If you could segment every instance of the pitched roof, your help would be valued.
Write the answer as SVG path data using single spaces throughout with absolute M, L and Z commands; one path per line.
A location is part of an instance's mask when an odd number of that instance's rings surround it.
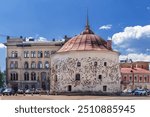
M 129 68 L 121 68 L 121 73 L 128 73 L 126 74 L 131 73 L 129 74 L 133 73 L 146 74 L 150 74 L 150 71 L 145 69 L 139 68 L 133 68 L 135 69 Z

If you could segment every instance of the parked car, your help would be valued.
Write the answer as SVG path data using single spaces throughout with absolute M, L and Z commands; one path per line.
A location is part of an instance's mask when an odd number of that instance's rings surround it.
M 150 96 L 150 89 L 147 89 L 146 91 L 148 96 L 149 94 Z
M 35 90 L 33 89 L 27 89 L 26 91 L 25 89 L 25 94 L 34 94 L 35 92 Z
M 0 94 L 6 89 L 4 88 L 0 88 Z
M 15 91 L 11 88 L 6 88 L 3 92 L 2 94 L 5 95 L 15 95 Z
M 39 88 L 37 89 L 35 89 L 35 94 L 40 94 L 42 90 Z
M 17 93 L 19 94 L 23 94 L 24 92 L 24 90 L 22 89 L 18 89 Z
M 139 90 L 135 90 L 133 94 L 136 95 L 148 95 L 147 91 L 142 89 L 137 89 Z

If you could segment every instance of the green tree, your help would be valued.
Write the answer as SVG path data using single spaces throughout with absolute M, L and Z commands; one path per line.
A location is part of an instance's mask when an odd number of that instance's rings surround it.
M 0 87 L 2 87 L 4 82 L 4 75 L 0 70 Z

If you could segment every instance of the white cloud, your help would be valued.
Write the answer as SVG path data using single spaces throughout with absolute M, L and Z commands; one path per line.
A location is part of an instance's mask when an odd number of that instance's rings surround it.
M 126 41 L 133 39 L 138 39 L 136 40 L 144 38 L 150 38 L 150 25 L 145 25 L 147 26 L 132 26 L 124 28 L 124 31 L 122 32 L 116 33 L 112 36 L 112 40 L 114 43 L 114 44 L 118 45 L 124 43 Z
M 149 6 L 145 8 L 148 10 L 150 10 L 150 6 Z
M 150 52 L 150 49 L 148 48 L 145 50 L 148 52 Z
M 124 60 L 128 58 L 128 59 L 132 59 L 134 61 L 145 61 L 149 62 L 150 60 L 150 55 L 141 53 L 139 54 L 135 53 L 131 53 L 127 55 L 120 55 L 119 58 L 120 60 Z
M 0 48 L 6 48 L 6 46 L 2 43 L 0 43 Z
M 112 28 L 112 25 L 110 24 L 106 25 L 104 25 L 99 28 L 101 30 L 108 30 Z
M 125 50 L 130 53 L 131 52 L 135 52 L 137 50 L 134 48 L 129 48 Z

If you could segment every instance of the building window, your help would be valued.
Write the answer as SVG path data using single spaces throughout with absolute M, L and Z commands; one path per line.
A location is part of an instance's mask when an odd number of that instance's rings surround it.
M 132 81 L 132 77 L 130 75 L 130 81 Z
M 147 82 L 147 77 L 144 77 L 144 82 Z
M 49 51 L 45 51 L 44 53 L 44 57 L 47 58 L 51 57 L 50 56 Z
M 24 58 L 29 58 L 29 52 L 28 51 L 24 51 Z
M 15 61 L 15 69 L 19 68 L 18 67 L 18 63 L 19 62 Z
M 34 58 L 36 57 L 36 52 L 35 51 L 31 51 L 31 57 Z
M 140 82 L 142 82 L 142 77 L 140 77 Z
M 27 69 L 29 68 L 29 66 L 28 62 L 25 62 L 24 64 L 24 68 Z
M 29 80 L 29 74 L 30 73 L 26 72 L 24 74 L 24 80 L 27 81 Z
M 103 86 L 103 91 L 107 91 L 107 86 Z
M 33 61 L 32 60 L 31 67 L 32 69 L 36 68 L 36 63 Z
M 18 73 L 11 73 L 10 76 L 10 80 L 14 80 L 14 81 L 18 80 Z
M 38 67 L 39 69 L 43 68 L 42 62 L 40 60 L 38 63 Z
M 11 53 L 11 57 L 14 58 L 15 56 L 15 52 L 13 50 Z
M 35 81 L 36 79 L 36 74 L 37 73 L 33 72 L 31 74 L 31 80 Z
M 38 51 L 38 58 L 42 58 L 43 56 L 43 52 L 42 51 Z
M 14 55 L 16 59 L 18 57 L 18 53 L 19 52 L 15 51 L 15 55 Z
M 76 74 L 75 80 L 78 81 L 80 81 L 80 74 Z
M 98 78 L 100 80 L 102 80 L 102 75 L 99 75 Z
M 11 61 L 10 64 L 10 68 L 13 69 L 15 68 L 15 65 L 13 61 Z
M 97 66 L 97 62 L 94 62 L 94 66 L 96 67 Z
M 77 62 L 77 67 L 80 67 L 81 66 L 81 62 Z
M 134 80 L 137 81 L 137 77 L 135 76 Z
M 45 68 L 48 69 L 49 67 L 49 62 L 47 60 L 45 63 Z
M 13 58 L 17 58 L 18 56 L 18 52 L 16 51 L 14 52 L 13 50 L 11 53 L 11 57 Z
M 107 62 L 104 62 L 104 66 L 107 66 Z

